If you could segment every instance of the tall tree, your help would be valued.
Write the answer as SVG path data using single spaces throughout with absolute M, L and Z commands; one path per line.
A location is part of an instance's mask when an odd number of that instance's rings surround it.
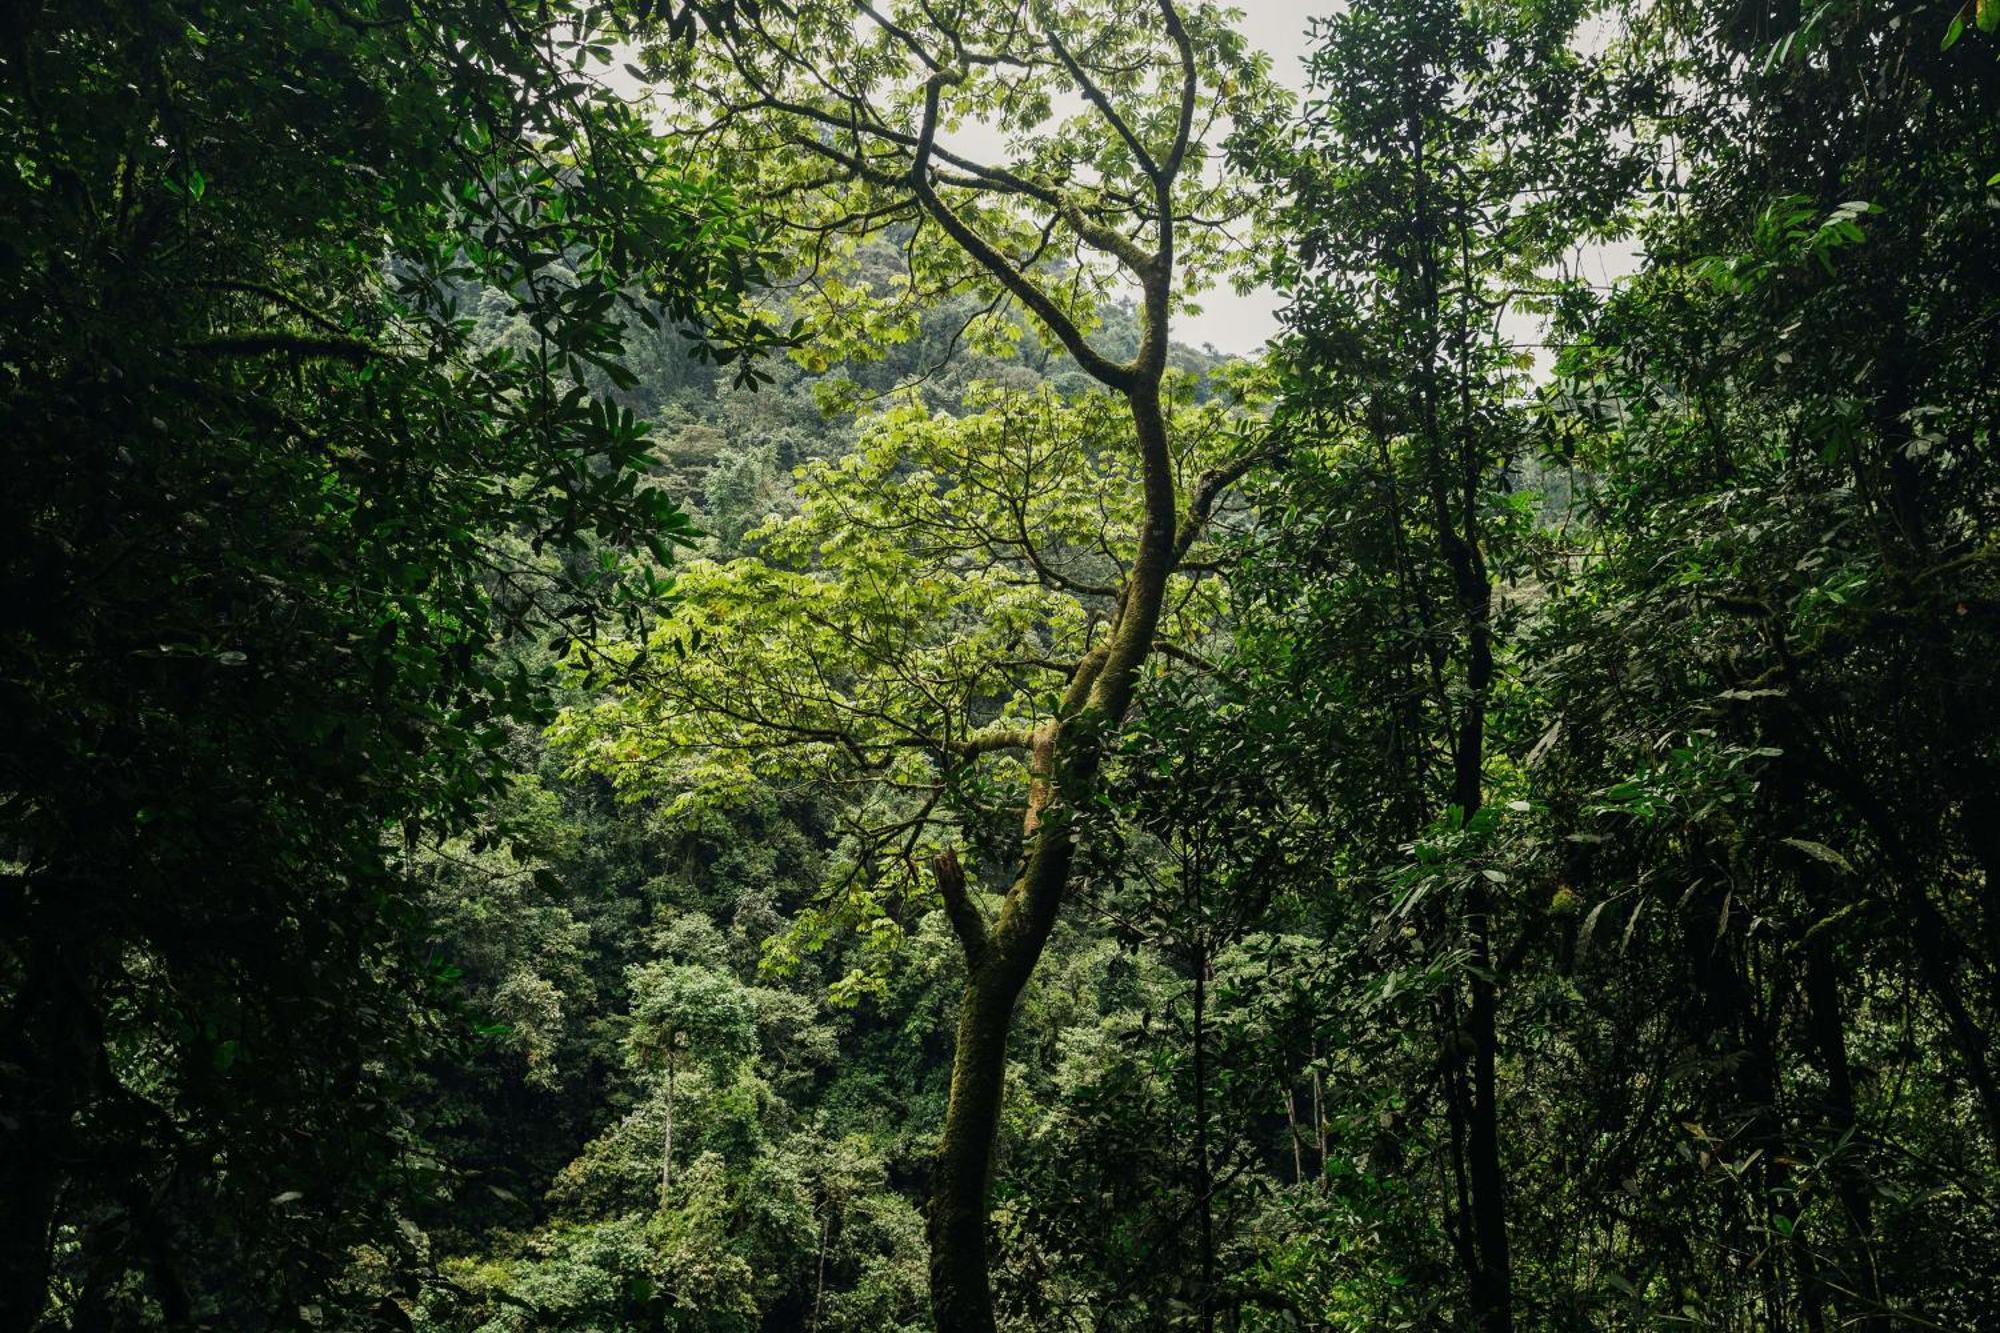
M 1313 85 L 1302 122 L 1263 135 L 1264 168 L 1290 188 L 1283 224 L 1295 247 L 1274 269 L 1291 300 L 1277 360 L 1286 383 L 1277 425 L 1292 465 L 1245 590 L 1281 617 L 1338 598 L 1337 610 L 1312 624 L 1290 623 L 1287 671 L 1322 675 L 1316 694 L 1345 715 L 1321 722 L 1358 748 L 1339 763 L 1353 784 L 1339 795 L 1354 806 L 1355 857 L 1388 872 L 1415 845 L 1435 862 L 1404 869 L 1409 889 L 1392 914 L 1421 932 L 1458 973 L 1437 999 L 1438 1075 L 1454 1192 L 1445 1221 L 1479 1328 L 1514 1327 L 1498 1020 L 1506 874 L 1490 862 L 1489 725 L 1502 630 L 1494 573 L 1519 562 L 1522 510 L 1508 501 L 1509 476 L 1529 444 L 1516 313 L 1557 290 L 1548 275 L 1591 218 L 1622 202 L 1630 157 L 1615 150 L 1606 103 L 1590 89 L 1591 67 L 1569 47 L 1583 8 L 1465 7 L 1453 0 L 1362 0 L 1323 25 L 1310 63 Z M 1580 152 L 1591 167 L 1561 166 L 1557 155 Z
M 1948 12 L 1910 5 L 1882 10 L 1635 12 L 1635 33 L 1673 63 L 1677 83 L 1666 126 L 1690 150 L 1659 177 L 1643 272 L 1603 303 L 1579 303 L 1551 402 L 1579 464 L 1605 480 L 1591 491 L 1592 552 L 1548 614 L 1526 678 L 1564 704 L 1546 787 L 1573 811 L 1592 787 L 1615 840 L 1581 859 L 1608 883 L 1646 868 L 1624 930 L 1670 977 L 1616 984 L 1674 999 L 1669 1041 L 1701 1054 L 1671 1096 L 1700 1111 L 1699 1166 L 1742 1182 L 1711 1221 L 1675 1213 L 1705 1253 L 1731 1254 L 1731 1237 L 1781 1236 L 1765 1258 L 1702 1268 L 1657 1258 L 1690 1303 L 1775 1325 L 1824 1327 L 1912 1318 L 1973 1323 L 1944 1233 L 1972 1223 L 1949 1208 L 1913 1206 L 1898 1182 L 1942 1164 L 1968 1182 L 1993 1170 L 1992 868 L 1984 852 L 1995 737 L 1979 665 L 1992 653 L 1991 574 L 1979 552 L 1992 523 L 1990 328 L 1997 289 L 1976 253 L 1994 205 L 1991 151 L 1969 146 L 2000 97 L 1992 38 Z
M 1140 506 L 1129 558 L 1119 561 L 1104 621 L 1027 737 L 1033 779 L 1021 865 L 990 924 L 979 914 L 948 862 L 937 874 L 967 961 L 950 1100 L 934 1169 L 930 1212 L 934 1312 L 942 1330 L 976 1332 L 994 1327 L 986 1257 L 986 1192 L 1014 1005 L 1042 953 L 1070 883 L 1078 814 L 1092 803 L 1106 740 L 1121 723 L 1158 635 L 1172 573 L 1199 534 L 1217 492 L 1249 465 L 1240 461 L 1181 495 L 1162 395 L 1173 308 L 1210 278 L 1227 225 L 1244 203 L 1205 149 L 1208 131 L 1225 117 L 1263 115 L 1270 99 L 1260 68 L 1214 6 L 1163 1 L 858 4 L 816 1 L 748 9 L 689 54 L 655 53 L 694 110 L 680 132 L 753 177 L 748 194 L 785 201 L 784 215 L 804 241 L 802 275 L 848 312 L 874 305 L 840 280 L 840 248 L 891 226 L 910 229 L 911 269 L 903 300 L 971 287 L 1016 307 L 1125 407 Z M 1092 340 L 1088 296 L 1129 286 L 1140 295 L 1139 345 L 1125 356 Z M 1002 139 L 1005 156 L 993 161 L 957 145 L 958 135 L 984 124 Z

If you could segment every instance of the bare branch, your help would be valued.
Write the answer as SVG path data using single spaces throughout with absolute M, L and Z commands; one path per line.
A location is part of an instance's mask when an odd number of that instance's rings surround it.
M 948 747 L 952 752 L 963 757 L 971 757 L 1013 749 L 1026 751 L 1034 740 L 1031 732 L 1016 728 L 1003 728 L 979 732 Z
M 298 298 L 277 289 L 258 282 L 227 279 L 206 280 L 200 285 L 217 290 L 229 291 L 258 296 L 286 308 L 315 324 L 330 334 L 341 337 L 346 337 L 346 330 Z
M 1153 646 L 1154 650 L 1164 656 L 1181 662 L 1207 675 L 1218 675 L 1218 668 L 1211 662 L 1195 653 L 1164 640 L 1156 640 Z
M 1192 127 L 1198 92 L 1198 82 L 1195 58 L 1191 41 L 1173 0 L 1158 0 L 1165 26 L 1179 53 L 1182 72 L 1182 90 L 1178 124 L 1173 145 L 1161 170 L 1162 214 L 1170 212 L 1165 191 L 1170 188 L 1184 161 L 1192 139 Z
M 894 38 L 914 55 L 930 71 L 935 74 L 941 71 L 940 64 L 921 43 L 913 33 L 884 16 L 867 0 L 855 0 L 856 8 L 870 18 L 885 32 Z
M 344 360 L 359 363 L 388 355 L 384 350 L 362 339 L 339 336 L 317 336 L 275 331 L 260 331 L 250 333 L 215 336 L 182 344 L 182 350 L 197 356 L 216 356 L 282 354 L 300 358 Z

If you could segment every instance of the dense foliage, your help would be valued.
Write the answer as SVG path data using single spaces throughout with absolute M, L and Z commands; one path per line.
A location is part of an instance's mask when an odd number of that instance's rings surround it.
M 652 562 L 690 532 L 687 516 L 645 480 L 646 425 L 586 384 L 629 380 L 618 313 L 700 329 L 712 356 L 732 355 L 759 332 L 736 298 L 757 273 L 753 236 L 726 191 L 674 171 L 661 139 L 591 73 L 611 35 L 586 5 L 244 6 L 189 3 L 18 6 L 7 19 L 0 275 L 5 630 L 0 660 L 6 885 L 0 1040 L 6 1264 L 0 1324 L 27 1327 L 49 1299 L 72 1323 L 283 1324 L 339 1278 L 348 1245 L 380 1233 L 397 1196 L 430 1172 L 403 1101 L 410 1060 L 450 1002 L 408 857 L 431 838 L 463 828 L 510 782 L 506 725 L 543 714 L 550 685 L 490 650 L 532 626 L 585 635 L 656 589 Z M 464 298 L 484 287 L 534 329 L 520 350 L 474 343 Z
M 117 3 L 26 5 L 0 22 L 0 416 L 0 1329 L 848 1330 L 1965 1329 L 2000 1327 L 2000 579 L 1999 3 L 1773 6 L 1351 0 L 1311 26 L 1304 92 L 1289 100 L 1219 7 L 1168 0 Z M 1203 289 L 1235 278 L 1279 292 L 1285 331 L 1255 358 L 1182 344 Z

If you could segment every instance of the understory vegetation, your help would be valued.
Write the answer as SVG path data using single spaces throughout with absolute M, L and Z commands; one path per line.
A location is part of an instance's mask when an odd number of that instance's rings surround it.
M 0 23 L 0 1333 L 156 1329 L 852 1333 L 2000 1329 L 2000 0 L 1350 0 L 1297 10 L 1299 75 L 1206 0 L 28 0 Z M 1275 301 L 1281 331 L 1260 349 L 1212 347 L 1202 305 L 1230 287 Z

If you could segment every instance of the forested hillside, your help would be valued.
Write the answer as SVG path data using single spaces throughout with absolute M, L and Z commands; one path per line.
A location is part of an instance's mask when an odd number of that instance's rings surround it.
M 1195 0 L 28 0 L 0 25 L 0 1333 L 156 1329 L 853 1333 L 2000 1329 L 2000 0 L 1783 3 L 1363 0 L 1283 6 L 1294 49 L 1259 52 L 1238 12 Z M 1218 352 L 1202 302 L 1230 286 L 1276 303 L 1280 335 Z

